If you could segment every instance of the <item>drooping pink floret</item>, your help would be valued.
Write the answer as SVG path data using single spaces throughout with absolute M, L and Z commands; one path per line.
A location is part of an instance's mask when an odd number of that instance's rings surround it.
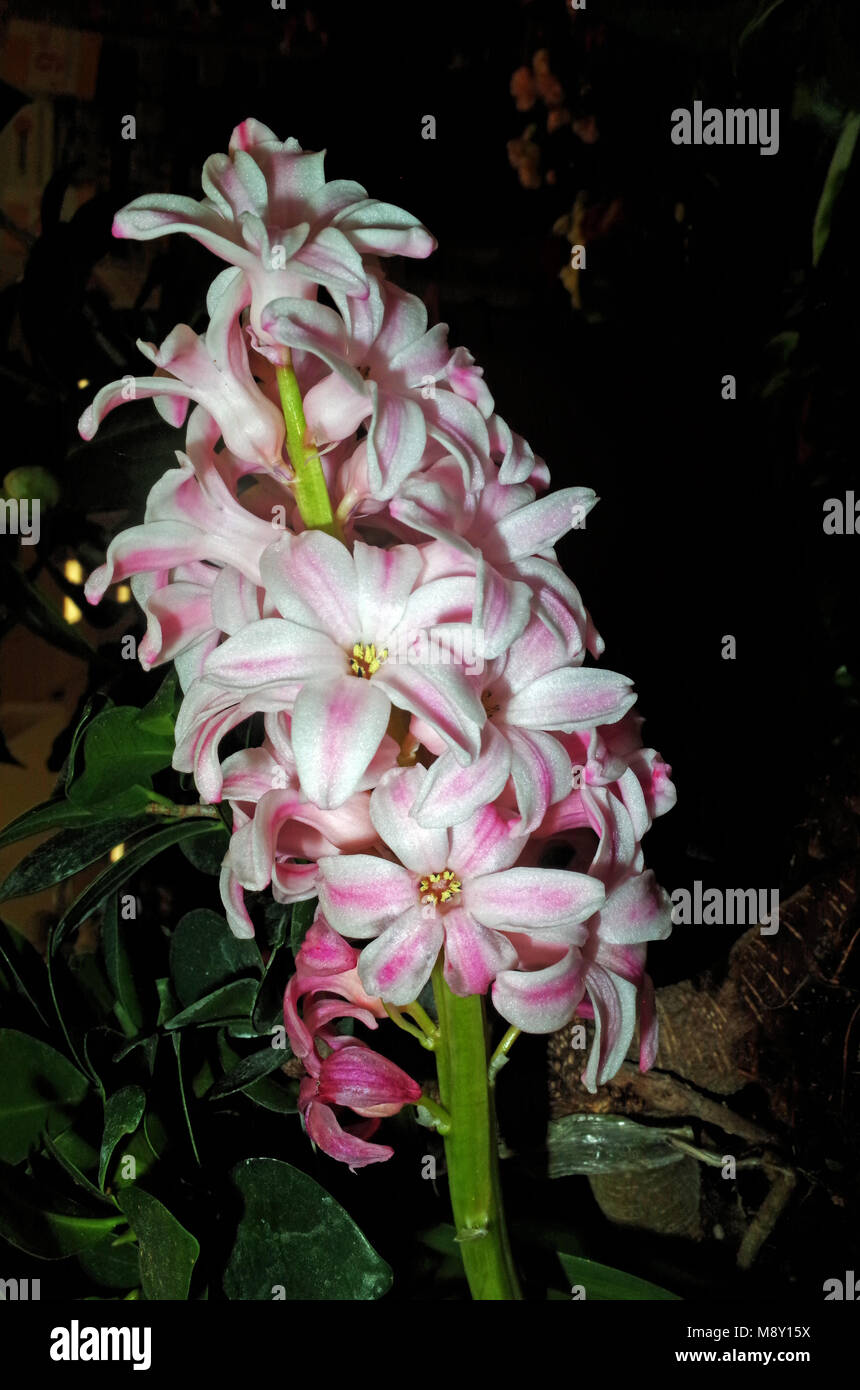
M 418 1102 L 422 1088 L 399 1067 L 370 1048 L 363 1040 L 337 1031 L 337 1020 L 348 1018 L 374 1030 L 386 1012 L 380 1000 L 365 993 L 356 969 L 359 954 L 333 931 L 319 912 L 296 957 L 296 972 L 289 983 L 284 1000 L 285 1027 L 294 1055 L 302 1060 L 306 1073 L 300 1087 L 299 1106 L 309 1135 L 326 1154 L 345 1162 L 354 1170 L 392 1157 L 391 1147 L 369 1142 L 383 1118 L 395 1114 L 405 1105 Z M 343 1116 L 344 1109 L 360 1117 L 358 1123 Z

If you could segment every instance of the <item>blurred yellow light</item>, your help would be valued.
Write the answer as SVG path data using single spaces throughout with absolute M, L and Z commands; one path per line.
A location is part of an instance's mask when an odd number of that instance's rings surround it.
M 122 584 L 117 587 L 115 597 L 117 602 L 126 603 L 130 601 L 132 597 L 132 592 L 130 586 Z
M 90 384 L 89 378 L 82 378 L 78 379 L 76 384 L 78 389 L 82 390 L 87 388 Z
M 111 849 L 109 857 L 111 863 L 117 862 L 124 856 L 125 850 L 124 842 Z
M 79 561 L 75 559 L 70 559 L 65 562 L 63 572 L 65 577 L 69 582 L 78 584 L 83 582 L 83 569 Z M 71 598 L 64 596 L 63 603 L 63 618 L 67 623 L 72 624 L 81 621 L 83 615 L 81 611 Z

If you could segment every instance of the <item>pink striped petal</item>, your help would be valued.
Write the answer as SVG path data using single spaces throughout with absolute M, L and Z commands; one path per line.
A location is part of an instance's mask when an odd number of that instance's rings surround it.
M 573 1019 L 584 992 L 584 960 L 577 945 L 558 941 L 557 948 L 561 953 L 553 963 L 538 969 L 510 970 L 497 975 L 492 994 L 494 1007 L 507 1022 L 525 1032 L 539 1034 L 555 1032 Z
M 463 879 L 493 874 L 514 864 L 525 846 L 528 837 L 518 832 L 518 826 L 511 816 L 495 805 L 487 805 L 467 821 L 453 827 L 451 831 L 451 865 Z
M 608 895 L 597 920 L 597 930 L 602 941 L 623 945 L 665 939 L 670 935 L 672 926 L 672 903 L 665 891 L 657 884 L 653 871 L 649 870 L 629 878 Z
M 280 618 L 267 618 L 246 626 L 219 646 L 206 662 L 205 679 L 221 686 L 245 690 L 276 682 L 301 682 L 322 675 L 334 677 L 340 672 L 347 674 L 346 654 L 324 634 Z
M 636 697 L 630 679 L 618 673 L 590 667 L 565 667 L 540 677 L 511 698 L 504 709 L 507 722 L 531 729 L 556 729 L 569 732 L 599 724 L 611 723 L 621 718 L 635 702 Z
M 488 721 L 482 733 L 481 751 L 476 761 L 465 767 L 460 766 L 451 753 L 447 752 L 433 763 L 421 785 L 421 789 L 411 814 L 420 826 L 444 828 L 460 824 L 497 797 L 504 787 L 511 769 L 511 747 L 493 723 Z M 560 749 L 569 770 L 569 759 Z
M 376 684 L 385 691 L 394 706 L 406 710 L 429 723 L 445 740 L 459 761 L 472 761 L 480 750 L 480 730 L 485 718 L 480 701 L 464 675 L 439 664 L 426 671 L 417 665 L 397 665 L 389 660 L 373 678 Z
M 358 678 L 346 672 L 328 679 L 308 681 L 297 696 L 293 712 L 291 737 L 300 782 L 307 799 L 324 808 L 337 807 L 355 793 L 385 734 L 390 716 L 390 702 L 387 694 L 372 681 Z
M 469 880 L 464 890 L 464 901 L 477 920 L 487 926 L 509 930 L 551 927 L 583 920 L 600 909 L 605 893 L 603 884 L 588 875 L 561 870 L 512 868 Z
M 359 625 L 355 631 L 360 640 L 373 642 L 375 634 L 377 646 L 384 646 L 401 619 L 422 568 L 421 554 L 416 547 L 409 545 L 398 545 L 388 549 L 367 545 L 357 540 L 353 553 L 356 589 L 355 596 Z
M 346 652 L 361 638 L 360 621 L 355 599 L 356 589 L 355 563 L 344 545 L 318 529 L 295 535 L 286 533 L 281 540 L 268 548 L 261 561 L 261 572 L 268 596 L 276 605 L 282 616 L 295 624 L 324 633 Z
M 362 950 L 358 967 L 360 977 L 367 992 L 396 1005 L 405 1005 L 415 1000 L 429 979 L 443 942 L 444 933 L 441 918 L 432 908 L 416 905 L 396 919 Z
M 582 1081 L 590 1093 L 595 1094 L 598 1086 L 612 1079 L 621 1067 L 632 1040 L 636 1022 L 637 1006 L 637 988 L 635 984 L 605 970 L 596 963 L 591 963 L 586 974 L 586 988 L 593 1008 L 595 1033 L 593 1044 L 586 1067 L 582 1074 Z
M 319 897 L 321 910 L 331 926 L 346 937 L 362 939 L 373 937 L 416 904 L 417 890 L 414 875 L 400 865 L 370 854 L 325 856 L 319 860 Z
M 571 791 L 572 775 L 570 758 L 564 748 L 551 734 L 540 731 L 523 732 L 510 727 L 506 732 L 509 740 L 511 756 L 511 772 L 524 834 L 531 834 L 542 821 L 549 806 L 565 797 Z
M 370 797 L 370 813 L 372 821 L 382 841 L 413 874 L 420 876 L 446 868 L 449 851 L 448 836 L 444 829 L 423 829 L 411 813 L 413 805 L 428 775 L 423 767 L 416 766 L 411 768 L 396 768 L 385 774 Z
M 461 997 L 485 993 L 499 972 L 511 968 L 517 962 L 517 951 L 501 933 L 487 929 L 475 920 L 467 910 L 458 908 L 446 913 L 444 919 L 445 941 L 445 980 L 452 992 Z

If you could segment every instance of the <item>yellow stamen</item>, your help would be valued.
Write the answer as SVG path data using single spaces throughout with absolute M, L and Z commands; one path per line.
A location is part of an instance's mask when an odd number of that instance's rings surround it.
M 446 867 L 443 871 L 432 873 L 421 878 L 418 885 L 422 903 L 427 903 L 436 905 L 448 902 L 461 892 L 462 884 L 451 869 Z
M 349 669 L 352 674 L 360 678 L 368 679 L 379 670 L 380 666 L 388 658 L 388 648 L 381 648 L 378 653 L 374 643 L 364 644 L 358 642 L 353 645 L 352 656 L 349 660 Z

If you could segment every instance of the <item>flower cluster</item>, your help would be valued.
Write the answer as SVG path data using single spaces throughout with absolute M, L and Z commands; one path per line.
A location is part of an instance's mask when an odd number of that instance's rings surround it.
M 157 374 L 101 389 L 80 423 L 84 437 L 122 400 L 149 395 L 167 421 L 188 427 L 178 461 L 152 488 L 143 523 L 117 535 L 86 587 L 90 602 L 128 578 L 147 619 L 139 657 L 146 668 L 174 661 L 184 695 L 176 729 L 175 768 L 193 774 L 202 801 L 230 803 L 233 831 L 221 878 L 225 910 L 236 935 L 254 934 L 244 893 L 268 887 L 282 904 L 320 897 L 320 914 L 286 1002 L 294 1048 L 309 1068 L 302 1106 L 309 1130 L 328 1151 L 358 1152 L 341 1135 L 330 1105 L 345 1103 L 372 1120 L 413 1098 L 410 1088 L 360 1044 L 331 1032 L 332 1004 L 366 1022 L 416 999 L 439 961 L 449 988 L 461 996 L 491 990 L 496 1009 L 513 1027 L 551 1032 L 578 1016 L 594 1019 L 594 1043 L 584 1076 L 592 1089 L 617 1071 L 639 1023 L 642 1066 L 654 1060 L 655 1031 L 644 944 L 670 932 L 670 904 L 644 867 L 641 841 L 652 820 L 674 803 L 668 767 L 641 741 L 630 680 L 592 663 L 604 646 L 553 548 L 569 529 L 581 527 L 596 498 L 589 488 L 549 489 L 548 468 L 498 414 L 480 368 L 464 348 L 449 348 L 445 325 L 429 327 L 423 302 L 388 281 L 380 257 L 428 255 L 436 243 L 408 213 L 370 198 L 358 183 L 325 180 L 322 159 L 249 119 L 203 168 L 203 201 L 165 194 L 137 199 L 116 217 L 115 234 L 145 239 L 185 231 L 229 263 L 208 291 L 209 327 L 202 337 L 180 324 L 160 346 L 140 344 Z M 222 740 L 252 716 L 261 716 L 262 742 L 222 758 Z M 329 511 L 324 521 L 310 515 L 303 468 L 314 465 Z M 298 996 L 315 996 L 299 1020 Z

